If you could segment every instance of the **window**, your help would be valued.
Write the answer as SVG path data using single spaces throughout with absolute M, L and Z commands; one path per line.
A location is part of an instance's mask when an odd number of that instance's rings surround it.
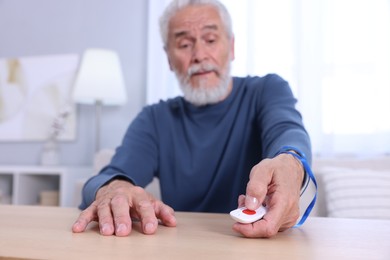
M 248 0 L 244 1 L 222 0 L 229 10 L 232 16 L 236 42 L 236 57 L 232 67 L 232 73 L 239 76 L 254 75 L 263 75 L 267 73 L 276 73 L 288 80 L 299 102 L 298 107 L 303 115 L 305 124 L 311 136 L 314 153 L 322 155 L 347 154 L 368 155 L 390 153 L 390 56 L 390 0 L 315 0 L 311 1 L 297 0 Z M 159 67 L 148 68 L 157 72 L 148 76 L 148 103 L 180 93 L 173 75 L 169 71 L 159 38 L 149 42 L 149 50 L 154 54 L 149 56 L 149 64 L 155 64 Z M 165 6 L 162 2 L 150 0 L 150 8 L 156 12 L 150 14 L 150 26 L 158 28 L 157 19 Z M 161 94 L 162 85 L 167 87 Z M 158 49 L 160 58 L 155 55 Z M 152 9 L 159 5 L 160 9 Z

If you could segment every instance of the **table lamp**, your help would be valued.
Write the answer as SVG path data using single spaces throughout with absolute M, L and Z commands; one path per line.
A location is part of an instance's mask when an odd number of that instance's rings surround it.
M 73 88 L 73 99 L 76 103 L 95 105 L 96 117 L 96 140 L 95 147 L 97 153 L 100 149 L 100 130 L 101 110 L 103 105 L 124 105 L 127 101 L 127 97 L 120 61 L 118 55 L 115 51 L 104 49 L 87 49 L 83 54 Z

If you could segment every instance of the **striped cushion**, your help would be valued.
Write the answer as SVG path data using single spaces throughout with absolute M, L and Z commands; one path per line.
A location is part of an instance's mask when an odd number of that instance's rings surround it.
M 330 168 L 321 169 L 321 177 L 323 181 L 328 215 L 330 217 L 361 218 L 371 218 L 390 219 L 390 171 L 377 171 L 365 169 Z

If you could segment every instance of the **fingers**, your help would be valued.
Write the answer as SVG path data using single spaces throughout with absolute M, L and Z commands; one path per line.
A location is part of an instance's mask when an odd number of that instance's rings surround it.
M 248 209 L 255 210 L 262 204 L 267 194 L 269 185 L 272 181 L 273 171 L 272 167 L 270 167 L 270 160 L 266 159 L 261 162 L 252 168 L 246 190 L 245 205 Z
M 96 201 L 89 207 L 81 213 L 79 217 L 73 225 L 71 230 L 76 233 L 84 232 L 86 228 L 89 223 L 95 220 L 99 220 L 99 224 L 100 234 L 108 236 L 114 234 L 118 236 L 127 236 L 131 231 L 131 222 L 128 203 L 125 197 L 121 196 L 117 196 L 112 199 L 105 199 L 99 202 Z
M 175 227 L 177 224 L 176 218 L 174 214 L 174 210 L 170 207 L 161 202 L 157 202 L 155 208 L 156 214 L 157 216 L 161 221 L 163 225 L 171 227 Z
M 240 195 L 238 199 L 238 208 L 241 207 L 245 206 L 245 200 L 246 196 L 244 195 Z
M 139 187 L 134 187 L 133 190 L 133 206 L 141 222 L 143 234 L 153 234 L 157 231 L 158 222 L 154 208 L 154 206 L 151 199 L 151 195 L 145 192 L 145 190 Z
M 100 233 L 107 236 L 115 234 L 114 233 L 114 226 L 110 205 L 110 199 L 109 198 L 101 200 L 97 207 L 97 212 L 99 223 Z
M 258 221 L 251 224 L 247 224 L 235 223 L 232 229 L 239 233 L 240 233 L 246 237 L 260 237 L 265 238 L 274 236 L 280 229 L 280 217 L 283 214 L 279 211 L 284 207 L 278 203 L 274 208 L 270 207 L 271 203 L 268 196 L 266 200 L 267 208 L 267 212 L 262 219 Z M 241 207 L 245 205 L 246 197 L 245 195 L 240 195 L 238 199 L 238 207 Z
M 130 216 L 130 210 L 129 203 L 128 199 L 124 196 L 115 196 L 111 201 L 111 207 L 113 219 L 113 221 L 115 229 L 115 235 L 118 236 L 128 236 L 130 233 L 132 228 L 132 224 Z
M 264 160 L 251 169 L 250 179 L 247 185 L 246 196 L 240 196 L 238 200 L 239 207 L 243 203 L 248 208 L 254 210 L 258 208 L 262 202 L 267 206 L 267 212 L 261 220 L 251 224 L 245 224 L 235 223 L 233 229 L 238 232 L 247 237 L 271 237 L 278 233 L 293 226 L 299 218 L 299 195 L 301 180 L 300 166 L 292 158 L 285 156 L 279 156 L 272 159 L 268 159 Z
M 163 225 L 170 227 L 175 227 L 177 223 L 176 220 L 173 209 L 160 201 L 140 200 L 137 204 L 136 210 L 141 222 L 143 233 L 148 234 L 153 234 L 156 232 L 158 225 L 158 219 L 160 219 Z
M 251 224 L 247 224 L 235 223 L 233 226 L 233 230 L 234 230 L 239 233 L 240 233 L 244 236 L 250 238 L 269 238 L 274 236 L 278 233 L 279 229 L 277 226 L 272 225 L 272 223 L 270 223 L 265 219 L 263 219 L 258 221 Z
M 100 234 L 108 236 L 112 235 L 121 236 L 125 236 L 129 235 L 132 229 L 132 223 L 131 216 L 138 218 L 141 222 L 142 232 L 145 234 L 154 234 L 158 226 L 158 219 L 159 217 L 164 225 L 173 227 L 176 226 L 176 220 L 173 209 L 156 199 L 140 187 L 137 187 L 127 182 L 117 180 L 112 182 L 106 186 L 103 186 L 98 192 L 95 201 L 85 210 L 81 214 L 72 227 L 73 232 L 77 233 L 85 231 L 88 224 L 93 221 L 99 221 Z
M 84 232 L 88 224 L 93 221 L 97 219 L 96 214 L 96 206 L 93 202 L 88 208 L 81 212 L 78 218 L 75 222 L 72 227 L 72 231 L 75 233 L 77 233 Z
M 280 199 L 276 193 L 266 199 L 267 208 L 267 212 L 262 219 L 258 221 L 251 224 L 247 224 L 235 223 L 233 226 L 233 230 L 247 237 L 251 238 L 256 237 L 267 238 L 271 237 L 275 235 L 279 232 L 292 226 L 294 223 L 287 222 L 291 215 L 286 213 L 286 209 L 285 200 Z
M 289 214 L 285 217 L 281 217 L 284 213 L 280 212 L 284 210 L 281 207 L 277 208 L 271 208 L 264 217 L 260 220 L 251 224 L 247 224 L 235 223 L 232 229 L 246 237 L 251 238 L 256 238 L 254 237 L 263 238 L 269 238 L 275 236 L 279 232 L 283 231 L 292 227 L 296 222 L 299 216 L 299 212 Z
M 160 219 L 163 224 L 170 227 L 176 227 L 176 219 L 174 215 L 174 210 L 162 202 L 154 199 L 151 195 L 147 193 L 141 188 L 135 186 L 134 192 L 138 194 L 134 199 L 136 213 L 139 218 L 141 222 L 143 233 L 148 234 L 153 234 L 156 232 L 158 225 L 158 219 Z

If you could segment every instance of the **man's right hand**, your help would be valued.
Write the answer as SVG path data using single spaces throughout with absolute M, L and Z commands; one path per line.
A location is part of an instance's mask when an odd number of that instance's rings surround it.
M 176 227 L 176 220 L 173 209 L 159 200 L 153 197 L 150 193 L 146 192 L 143 188 L 136 186 L 129 182 L 124 180 L 113 180 L 108 184 L 100 188 L 97 193 L 95 200 L 89 207 L 82 211 L 72 228 L 73 233 L 79 233 L 84 231 L 89 223 L 93 221 L 98 221 L 101 235 L 107 235 L 126 236 L 130 234 L 132 227 L 132 219 L 138 219 L 141 223 L 143 234 L 153 234 L 156 232 L 159 218 L 164 225 L 171 227 Z

